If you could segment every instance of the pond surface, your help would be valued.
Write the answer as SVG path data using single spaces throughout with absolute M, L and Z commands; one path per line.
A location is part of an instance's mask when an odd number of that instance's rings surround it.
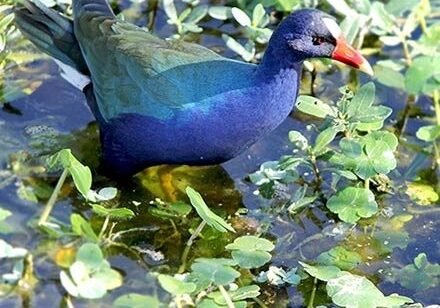
M 377 83 L 376 101 L 393 109 L 393 113 L 386 123 L 387 129 L 396 133 L 401 132 L 397 168 L 388 175 L 394 184 L 390 194 L 381 194 L 378 201 L 381 211 L 375 217 L 363 220 L 355 226 L 342 223 L 318 202 L 294 215 L 278 210 L 288 202 L 295 190 L 295 186 L 280 190 L 274 199 L 268 200 L 256 194 L 257 187 L 248 181 L 248 175 L 257 170 L 262 163 L 293 152 L 287 137 L 289 130 L 302 131 L 307 137 L 315 134 L 307 126 L 318 121 L 294 110 L 291 115 L 279 128 L 238 157 L 220 166 L 193 168 L 178 166 L 166 166 L 147 170 L 133 178 L 116 183 L 94 172 L 94 188 L 113 186 L 120 191 L 115 202 L 136 212 L 136 218 L 116 224 L 115 230 L 134 230 L 124 236 L 123 243 L 141 252 L 135 255 L 122 247 L 110 247 L 107 252 L 112 266 L 124 275 L 124 285 L 110 293 L 100 301 L 74 300 L 75 307 L 108 307 L 118 296 L 131 292 L 156 295 L 166 303 L 170 296 L 160 288 L 151 271 L 175 273 L 179 267 L 184 247 L 190 235 L 188 229 L 198 227 L 193 215 L 183 220 L 160 217 L 151 210 L 151 202 L 158 198 L 171 202 L 186 199 L 184 188 L 189 184 L 202 194 L 207 204 L 220 213 L 230 215 L 232 224 L 239 234 L 260 233 L 277 244 L 270 264 L 287 268 L 298 267 L 298 261 L 314 260 L 320 253 L 341 243 L 359 253 L 364 261 L 354 271 L 366 276 L 378 286 L 384 294 L 399 293 L 425 305 L 439 303 L 440 285 L 419 291 L 405 287 L 389 278 L 390 267 L 400 268 L 411 263 L 418 254 L 425 252 L 430 263 L 440 263 L 440 212 L 437 201 L 428 206 L 422 206 L 408 197 L 406 184 L 420 178 L 438 191 L 438 171 L 434 169 L 431 157 L 423 152 L 425 145 L 415 138 L 415 133 L 419 127 L 427 123 L 425 116 L 433 114 L 429 98 L 422 97 L 407 110 L 407 94 Z M 63 148 L 71 148 L 78 159 L 96 170 L 99 160 L 99 151 L 97 126 L 81 92 L 62 79 L 55 63 L 48 58 L 32 63 L 29 80 L 36 74 L 50 75 L 32 95 L 11 102 L 0 111 L 0 206 L 14 213 L 5 223 L 0 224 L 0 237 L 14 246 L 24 247 L 33 253 L 34 275 L 39 281 L 30 292 L 14 293 L 0 299 L 0 307 L 46 307 L 61 306 L 66 293 L 59 280 L 59 269 L 54 259 L 71 244 L 45 236 L 34 225 L 58 178 L 58 174 L 47 174 L 39 157 Z M 313 279 L 307 279 L 297 287 L 262 287 L 262 300 L 269 306 L 305 307 L 313 286 Z M 71 212 L 83 213 L 98 231 L 104 220 L 91 213 L 90 209 L 68 180 L 51 216 L 64 223 L 68 223 Z M 344 69 L 318 74 L 315 84 L 315 95 L 325 101 L 338 97 L 338 88 L 353 80 L 353 74 Z M 199 257 L 220 257 L 224 255 L 224 246 L 234 238 L 230 235 L 215 234 L 206 230 L 190 251 L 189 260 Z M 223 52 L 226 56 L 235 57 L 233 53 L 224 49 L 224 43 L 218 36 L 218 31 L 237 31 L 232 25 L 211 20 L 205 27 L 211 29 L 198 38 L 201 43 Z M 156 33 L 164 38 L 174 31 L 165 21 L 164 13 L 159 10 L 155 27 Z M 315 305 L 329 303 L 324 290 L 318 287 Z M 129 11 L 140 25 L 145 22 L 136 5 Z M 306 72 L 303 77 L 302 93 L 309 94 L 310 74 Z M 392 56 L 399 51 L 391 49 L 379 57 Z M 360 84 L 370 80 L 365 76 L 360 76 Z M 0 271 L 8 265 L 0 263 Z M 400 226 L 396 217 L 403 217 Z M 235 215 L 239 209 L 246 214 Z M 417 155 L 419 163 L 412 163 Z M 127 2 L 120 7 L 129 7 Z

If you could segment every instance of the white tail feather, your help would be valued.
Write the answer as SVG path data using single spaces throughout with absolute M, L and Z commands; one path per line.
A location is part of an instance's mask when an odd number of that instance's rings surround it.
M 91 81 L 89 77 L 81 73 L 75 69 L 68 65 L 58 60 L 53 58 L 53 59 L 59 67 L 61 71 L 61 74 L 62 78 L 69 82 L 72 85 L 78 89 L 82 91 Z

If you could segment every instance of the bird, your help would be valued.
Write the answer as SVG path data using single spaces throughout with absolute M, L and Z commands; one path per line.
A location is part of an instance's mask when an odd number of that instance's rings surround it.
M 122 178 L 133 175 L 150 166 L 169 164 L 205 166 L 223 163 L 235 157 L 280 125 L 293 109 L 298 92 L 303 61 L 310 58 L 331 58 L 371 75 L 373 71 L 367 60 L 347 42 L 334 17 L 316 9 L 301 9 L 294 11 L 283 20 L 273 32 L 263 56 L 259 64 L 248 63 L 224 57 L 203 46 L 181 40 L 164 40 L 142 28 L 117 18 L 106 0 L 73 0 L 73 20 L 46 6 L 37 0 L 25 0 L 15 11 L 15 22 L 22 33 L 40 49 L 84 78 L 79 86 L 85 94 L 87 103 L 98 123 L 102 150 L 102 165 L 105 172 L 114 177 Z

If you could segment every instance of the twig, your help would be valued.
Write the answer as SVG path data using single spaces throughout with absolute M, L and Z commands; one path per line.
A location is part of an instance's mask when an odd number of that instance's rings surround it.
M 40 226 L 46 223 L 51 212 L 55 204 L 60 191 L 63 185 L 68 174 L 68 168 L 64 169 L 55 187 L 47 203 L 46 204 L 38 222 L 39 227 Z
M 107 215 L 105 219 L 99 234 L 98 239 L 100 240 L 102 239 L 107 228 L 110 220 L 109 215 Z
M 206 224 L 205 220 L 204 222 L 203 220 L 198 226 L 187 242 L 181 258 L 181 262 L 182 262 L 181 266 L 179 268 L 178 273 L 183 273 L 186 269 L 186 265 L 189 252 L 192 245 L 195 239 L 199 236 Z
M 433 93 L 433 100 L 435 111 L 437 125 L 440 125 L 440 91 L 438 90 L 434 90 Z
M 313 308 L 314 306 L 314 301 L 316 293 L 317 287 L 317 278 L 314 278 L 314 283 L 311 295 L 308 303 L 307 308 Z
M 222 285 L 219 285 L 218 287 L 222 295 L 225 300 L 228 307 L 229 308 L 235 308 L 235 306 L 231 298 L 228 293 Z
M 370 179 L 368 178 L 366 178 L 364 182 L 364 185 L 365 189 L 369 189 L 370 187 Z

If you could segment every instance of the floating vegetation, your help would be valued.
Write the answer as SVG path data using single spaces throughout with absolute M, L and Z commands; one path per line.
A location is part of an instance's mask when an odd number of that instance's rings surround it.
M 222 167 L 157 166 L 143 171 L 131 179 L 112 181 L 100 175 L 97 125 L 87 125 L 89 114 L 74 97 L 64 97 L 74 89 L 61 82 L 50 61 L 34 48 L 14 26 L 13 15 L 14 0 L 4 0 L 0 7 L 0 140 L 0 304 L 5 306 L 39 307 L 47 304 L 73 307 L 87 305 L 122 307 L 399 307 L 421 307 L 439 304 L 438 295 L 440 291 L 439 217 L 440 57 L 440 2 L 436 0 L 344 1 L 307 1 L 289 0 L 205 2 L 180 0 L 112 2 L 119 18 L 129 20 L 169 39 L 198 42 L 226 55 L 258 64 L 275 26 L 293 10 L 306 7 L 320 9 L 331 13 L 340 21 L 347 40 L 373 59 L 375 76 L 372 82 L 324 59 L 306 61 L 300 92 L 293 115 L 280 130 L 252 148 L 244 155 Z M 72 13 L 70 0 L 43 0 L 44 4 L 68 16 Z M 60 103 L 43 112 L 29 108 L 33 103 L 55 94 Z M 43 83 L 50 88 L 33 93 Z M 76 110 L 88 115 L 77 118 Z

